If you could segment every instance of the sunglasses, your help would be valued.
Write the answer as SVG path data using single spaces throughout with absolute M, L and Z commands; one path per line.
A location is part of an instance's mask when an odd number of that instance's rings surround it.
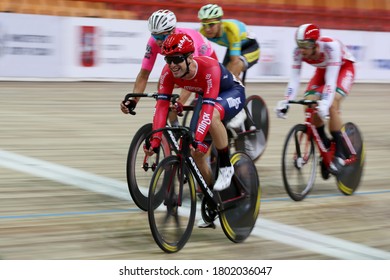
M 221 22 L 219 21 L 214 21 L 212 22 L 202 23 L 202 26 L 205 28 L 212 28 L 217 24 Z
M 152 36 L 155 40 L 159 40 L 163 41 L 167 38 L 169 34 L 152 34 L 154 33 L 151 34 Z
M 314 47 L 315 46 L 315 42 L 311 40 L 297 40 L 297 44 L 299 48 L 306 49 L 310 49 Z
M 183 62 L 185 59 L 185 57 L 181 55 L 179 56 L 167 56 L 164 58 L 167 64 L 171 64 L 173 62 L 174 64 L 178 64 Z

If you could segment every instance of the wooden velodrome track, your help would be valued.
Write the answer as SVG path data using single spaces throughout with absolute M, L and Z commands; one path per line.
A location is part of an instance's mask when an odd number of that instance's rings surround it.
M 144 99 L 139 104 L 137 116 L 123 115 L 119 110 L 119 102 L 134 85 L 125 83 L 85 82 L 0 82 L 0 259 L 8 260 L 29 259 L 256 259 L 390 259 L 390 135 L 389 84 L 355 84 L 350 97 L 343 103 L 343 119 L 357 124 L 362 132 L 366 145 L 367 156 L 364 176 L 357 192 L 352 196 L 344 196 L 337 190 L 334 178 L 324 182 L 318 175 L 314 191 L 303 202 L 295 202 L 288 198 L 283 186 L 280 168 L 282 146 L 288 130 L 295 124 L 303 120 L 302 108 L 292 107 L 286 120 L 276 119 L 272 109 L 282 96 L 285 84 L 248 84 L 248 94 L 260 94 L 268 104 L 270 116 L 270 133 L 266 151 L 257 163 L 262 189 L 262 200 L 259 218 L 253 233 L 244 243 L 234 244 L 225 237 L 220 227 L 214 229 L 201 229 L 195 228 L 188 243 L 179 253 L 168 255 L 162 252 L 154 242 L 150 232 L 146 213 L 139 210 L 130 200 L 125 179 L 125 165 L 128 148 L 133 135 L 142 124 L 151 121 L 154 101 Z M 156 84 L 150 84 L 148 90 L 153 91 Z

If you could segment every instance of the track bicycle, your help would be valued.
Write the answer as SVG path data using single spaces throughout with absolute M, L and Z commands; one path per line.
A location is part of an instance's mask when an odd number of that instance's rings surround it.
M 321 173 L 323 179 L 328 179 L 330 175 L 329 170 L 329 166 L 334 156 L 336 143 L 331 139 L 330 149 L 326 148 L 313 123 L 313 117 L 317 112 L 316 106 L 317 100 L 303 100 L 290 100 L 288 104 L 298 104 L 307 106 L 305 109 L 305 122 L 294 126 L 289 132 L 285 140 L 282 157 L 282 171 L 284 186 L 288 194 L 294 201 L 302 201 L 314 187 L 316 175 L 316 169 L 319 161 Z M 344 195 L 352 195 L 359 185 L 362 176 L 365 160 L 365 149 L 363 140 L 360 132 L 357 126 L 351 122 L 347 122 L 341 129 L 344 141 L 343 147 L 345 159 L 345 165 L 336 177 L 337 187 Z M 319 153 L 319 160 L 316 151 L 316 146 Z
M 164 252 L 171 253 L 177 252 L 183 248 L 190 237 L 193 229 L 197 208 L 196 182 L 200 186 L 203 196 L 200 211 L 204 222 L 213 223 L 218 217 L 224 233 L 231 241 L 236 243 L 243 242 L 250 234 L 259 215 L 261 190 L 257 170 L 251 158 L 244 152 L 238 151 L 231 156 L 231 162 L 235 170 L 231 184 L 227 189 L 219 192 L 214 192 L 211 187 L 207 185 L 194 160 L 191 155 L 190 146 L 194 141 L 191 128 L 182 127 L 166 127 L 153 131 L 150 135 L 159 131 L 167 131 L 176 136 L 167 139 L 171 146 L 179 148 L 177 154 L 168 156 L 161 161 L 154 172 L 150 184 L 148 198 L 148 215 L 149 225 L 154 239 L 157 244 Z M 146 137 L 146 145 L 150 146 L 149 137 Z
M 163 134 L 160 151 L 152 156 L 146 156 L 143 150 L 143 144 L 147 136 L 152 130 L 152 123 L 147 123 L 137 131 L 132 140 L 128 151 L 126 167 L 126 175 L 129 192 L 134 203 L 142 210 L 147 211 L 148 209 L 147 205 L 148 191 L 149 184 L 152 173 L 156 168 L 161 159 L 173 153 L 172 147 L 168 144 L 167 137 L 171 137 L 164 132 Z M 247 116 L 246 120 L 239 128 L 233 129 L 228 129 L 229 145 L 234 151 L 245 151 L 254 160 L 259 158 L 265 149 L 268 136 L 269 124 L 268 110 L 265 103 L 261 97 L 256 95 L 253 95 L 246 99 L 246 104 L 245 108 Z M 183 125 L 187 123 L 192 115 L 194 104 L 188 106 L 184 106 L 184 112 Z M 142 97 L 157 98 L 157 93 L 135 94 L 130 94 L 130 97 Z M 179 95 L 173 95 L 172 103 L 176 100 Z

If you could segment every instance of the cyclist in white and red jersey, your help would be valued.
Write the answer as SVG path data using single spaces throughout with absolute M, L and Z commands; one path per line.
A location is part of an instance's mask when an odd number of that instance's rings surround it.
M 145 53 L 140 71 L 137 76 L 133 90 L 134 93 L 142 93 L 144 92 L 151 72 L 153 68 L 158 54 L 161 54 L 161 46 L 169 34 L 178 33 L 182 33 L 190 35 L 194 41 L 194 56 L 209 56 L 217 59 L 216 54 L 208 40 L 196 30 L 185 28 L 176 28 L 177 21 L 174 13 L 168 10 L 158 10 L 151 15 L 148 21 L 148 26 L 151 36 L 147 44 Z M 126 98 L 120 105 L 122 112 L 126 114 L 130 112 L 130 110 L 134 110 L 140 98 Z M 186 102 L 186 100 L 179 100 L 180 104 Z M 191 93 L 187 93 L 184 97 L 188 98 Z
M 234 171 L 229 159 L 228 138 L 223 122 L 231 120 L 243 107 L 245 103 L 245 89 L 241 82 L 221 64 L 216 60 L 206 56 L 194 57 L 194 43 L 188 34 L 172 34 L 163 42 L 162 51 L 165 56 L 166 64 L 161 73 L 158 91 L 158 96 L 153 119 L 153 129 L 158 129 L 165 126 L 172 93 L 175 85 L 202 96 L 202 104 L 195 130 L 195 141 L 192 147 L 192 154 L 197 165 L 208 185 L 212 186 L 212 178 L 211 171 L 206 159 L 206 154 L 209 148 L 208 144 L 203 141 L 209 131 L 213 142 L 218 152 L 219 160 L 219 173 L 213 189 L 219 191 L 227 188 L 230 184 Z M 162 132 L 154 134 L 151 138 L 151 147 L 147 150 L 145 149 L 146 154 L 151 155 L 160 145 Z
M 330 142 L 326 135 L 323 120 L 329 119 L 329 130 L 336 143 L 336 148 L 335 157 L 330 166 L 330 172 L 336 175 L 345 164 L 343 152 L 343 137 L 341 133 L 342 124 L 343 125 L 339 110 L 341 102 L 349 93 L 354 80 L 355 73 L 354 68 L 355 59 L 347 49 L 340 41 L 327 37 L 320 37 L 320 30 L 315 24 L 303 24 L 298 29 L 296 33 L 296 40 L 297 46 L 294 50 L 293 55 L 292 74 L 285 93 L 285 100 L 279 101 L 275 110 L 278 117 L 285 118 L 288 108 L 287 100 L 291 100 L 295 99 L 300 82 L 300 73 L 303 61 L 317 68 L 307 87 L 304 95 L 306 99 L 314 99 L 318 100 L 318 111 L 319 117 L 315 115 L 315 124 L 322 139 L 327 146 Z

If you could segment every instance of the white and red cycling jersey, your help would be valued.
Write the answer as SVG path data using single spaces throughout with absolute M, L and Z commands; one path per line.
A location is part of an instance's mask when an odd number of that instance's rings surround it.
M 194 42 L 195 51 L 194 52 L 194 56 L 209 56 L 217 60 L 217 55 L 212 47 L 211 42 L 205 38 L 202 34 L 195 30 L 187 28 L 176 28 L 174 33 L 182 33 L 186 34 L 190 36 Z M 141 68 L 145 70 L 152 71 L 158 54 L 161 54 L 161 48 L 157 44 L 155 39 L 151 36 L 148 41 L 145 54 L 143 59 Z
M 163 69 L 160 77 L 158 91 L 158 96 L 153 119 L 153 130 L 161 128 L 165 126 L 171 97 L 175 85 L 185 89 L 190 92 L 194 92 L 202 96 L 202 105 L 195 130 L 195 140 L 203 142 L 210 126 L 214 108 L 218 110 L 222 121 L 228 121 L 234 117 L 237 113 L 241 111 L 245 103 L 245 88 L 239 80 L 220 63 L 216 60 L 209 57 L 194 57 L 193 61 L 197 66 L 197 70 L 195 76 L 188 80 L 174 77 L 167 63 Z M 155 135 L 161 138 L 162 132 Z
M 345 46 L 340 41 L 327 37 L 320 37 L 316 43 L 318 45 L 320 54 L 318 59 L 312 60 L 303 58 L 300 50 L 298 47 L 294 49 L 293 57 L 292 72 L 285 95 L 288 100 L 294 100 L 296 97 L 300 82 L 300 77 L 302 62 L 305 62 L 317 68 L 306 89 L 306 93 L 313 92 L 321 93 L 321 98 L 328 100 L 332 104 L 336 91 L 343 95 L 347 95 L 354 80 L 354 65 L 355 59 Z

